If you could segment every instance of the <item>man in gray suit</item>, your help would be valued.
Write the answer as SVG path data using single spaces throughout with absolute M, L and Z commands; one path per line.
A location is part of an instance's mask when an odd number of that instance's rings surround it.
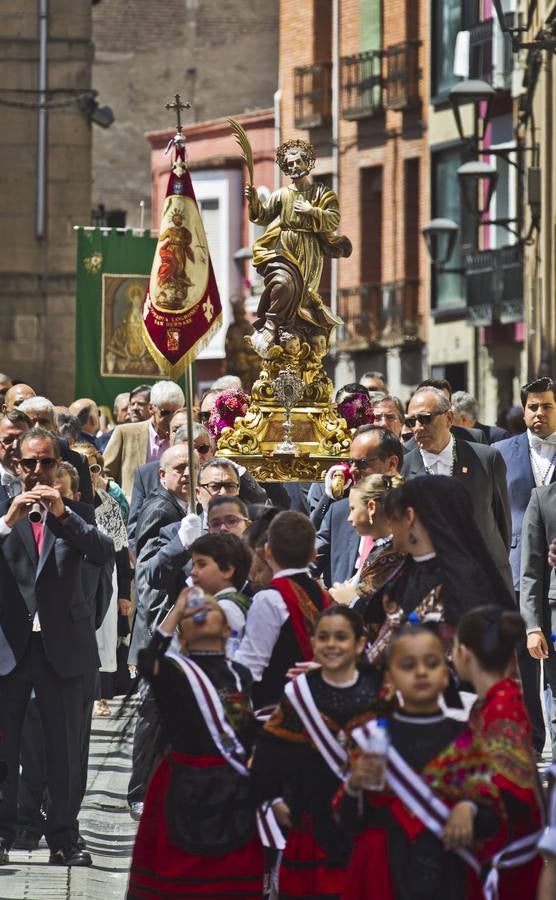
M 450 430 L 454 419 L 450 403 L 443 392 L 433 387 L 425 387 L 417 390 L 410 401 L 405 422 L 413 431 L 417 447 L 405 455 L 402 473 L 406 479 L 425 474 L 454 476 L 467 486 L 473 508 L 475 521 L 488 544 L 492 556 L 513 595 L 513 579 L 508 557 L 511 540 L 511 521 L 504 461 L 498 451 L 486 445 L 471 442 L 454 437 Z
M 556 653 L 551 635 L 556 632 L 556 571 L 549 563 L 547 556 L 550 543 L 556 536 L 556 483 L 532 489 L 531 498 L 523 519 L 521 550 L 520 610 L 527 627 L 527 650 L 534 660 L 543 660 L 545 682 L 550 688 L 553 697 L 551 724 L 552 756 L 556 762 Z

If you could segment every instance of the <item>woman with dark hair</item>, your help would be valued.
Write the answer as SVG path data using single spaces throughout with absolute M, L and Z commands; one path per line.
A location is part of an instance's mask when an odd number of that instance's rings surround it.
M 502 608 L 515 609 L 515 603 L 474 520 L 471 502 L 465 486 L 453 477 L 425 475 L 417 477 L 390 491 L 385 498 L 384 508 L 393 537 L 393 549 L 406 554 L 406 561 L 384 586 L 382 610 L 369 610 L 369 614 L 378 614 L 383 623 L 378 637 L 370 650 L 370 660 L 375 664 L 381 661 L 390 642 L 392 631 L 412 614 L 413 621 L 434 620 L 439 623 L 439 633 L 449 654 L 454 631 L 464 613 L 475 606 L 490 602 Z
M 487 750 L 493 782 L 500 792 L 507 819 L 507 834 L 504 848 L 494 861 L 497 869 L 498 900 L 515 900 L 534 895 L 542 867 L 542 860 L 536 849 L 543 823 L 541 794 L 532 744 L 532 732 L 519 684 L 507 675 L 517 647 L 525 638 L 525 623 L 517 611 L 510 611 L 491 604 L 476 608 L 465 614 L 458 625 L 453 651 L 453 663 L 460 677 L 473 685 L 478 697 L 471 711 L 468 726 L 474 737 L 481 740 Z

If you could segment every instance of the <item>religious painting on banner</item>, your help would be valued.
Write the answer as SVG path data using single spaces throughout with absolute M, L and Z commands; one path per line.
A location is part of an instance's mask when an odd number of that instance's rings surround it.
M 140 233 L 129 231 L 123 232 L 108 228 L 96 229 L 79 228 L 77 232 L 77 259 L 75 396 L 92 396 L 99 404 L 111 406 L 115 396 L 143 382 L 149 383 L 160 379 L 162 372 L 147 350 L 142 335 L 142 307 L 157 240 L 147 231 Z
M 156 362 L 170 377 L 177 378 L 208 342 L 221 324 L 221 303 L 210 257 L 207 240 L 185 158 L 185 140 L 179 132 L 172 143 L 175 156 L 171 169 L 152 268 L 143 307 L 143 336 L 150 353 Z

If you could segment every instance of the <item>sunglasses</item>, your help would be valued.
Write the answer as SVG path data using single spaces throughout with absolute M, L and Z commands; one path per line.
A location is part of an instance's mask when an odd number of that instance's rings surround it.
M 198 486 L 204 488 L 211 494 L 219 494 L 223 489 L 225 493 L 236 493 L 239 489 L 239 483 L 234 481 L 229 481 L 225 482 L 212 482 L 201 484 Z
M 89 465 L 89 469 L 91 474 L 100 474 L 102 470 L 102 469 L 101 465 L 97 463 Z
M 160 416 L 163 417 L 168 417 L 173 415 L 174 411 L 175 410 L 169 410 L 158 407 L 157 406 Z
M 13 444 L 17 442 L 18 438 L 17 436 L 15 437 L 8 437 L 0 439 L 0 444 L 6 449 L 10 448 Z
M 54 458 L 45 457 L 43 458 L 23 458 L 19 460 L 20 465 L 28 472 L 34 471 L 37 467 L 37 465 L 46 469 L 50 469 L 58 464 L 58 460 Z
M 216 518 L 212 518 L 208 523 L 208 527 L 209 531 L 215 531 L 220 530 L 223 526 L 226 528 L 232 528 L 238 526 L 243 521 L 245 522 L 250 521 L 245 517 L 231 514 Z
M 382 458 L 381 456 L 377 456 L 373 457 L 358 459 L 348 459 L 347 463 L 350 467 L 354 467 L 361 471 L 367 468 L 374 462 Z
M 432 413 L 424 413 L 413 416 L 405 416 L 405 424 L 410 428 L 414 428 L 417 422 L 423 426 L 428 425 L 432 422 L 433 418 L 446 413 L 446 411 L 439 411 Z
M 202 445 L 198 445 L 194 448 L 198 451 L 198 453 L 202 455 L 207 453 L 211 449 L 209 444 L 200 444 Z

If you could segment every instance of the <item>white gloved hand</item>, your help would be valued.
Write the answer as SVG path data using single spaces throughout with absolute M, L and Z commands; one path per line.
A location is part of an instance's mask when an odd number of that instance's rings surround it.
M 181 521 L 178 533 L 181 541 L 184 547 L 188 549 L 197 538 L 201 536 L 202 528 L 201 518 L 197 515 L 193 513 L 189 513 Z
M 324 492 L 332 500 L 338 499 L 338 495 L 333 492 L 333 484 L 337 476 L 343 475 L 344 479 L 344 489 L 348 489 L 353 483 L 353 479 L 349 471 L 349 467 L 346 462 L 332 465 L 326 474 L 324 484 Z

